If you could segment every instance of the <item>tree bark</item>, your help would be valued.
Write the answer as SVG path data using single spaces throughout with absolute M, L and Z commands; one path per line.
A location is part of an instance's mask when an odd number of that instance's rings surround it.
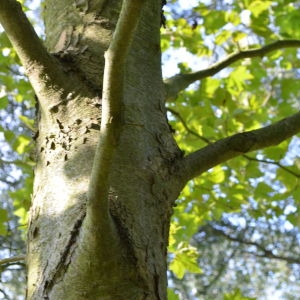
M 132 299 L 165 300 L 167 296 L 166 260 L 170 219 L 174 202 L 187 181 L 214 166 L 238 155 L 279 143 L 300 131 L 299 113 L 265 128 L 237 134 L 217 142 L 184 157 L 174 140 L 166 117 L 165 100 L 203 75 L 202 70 L 190 76 L 175 77 L 163 83 L 161 71 L 160 32 L 162 0 L 44 0 L 45 10 L 46 48 L 38 38 L 16 0 L 0 0 L 0 19 L 22 62 L 38 99 L 39 109 L 37 116 L 35 182 L 29 221 L 27 263 L 28 267 L 27 299 L 71 299 Z M 234 61 L 248 55 L 263 54 L 261 49 L 244 52 L 218 65 L 221 69 Z M 214 68 L 205 75 L 216 74 Z M 291 46 L 297 46 L 300 42 L 292 42 Z M 263 49 L 268 52 L 274 49 L 269 47 Z
M 27 299 L 166 299 L 166 259 L 169 225 L 173 204 L 182 187 L 182 182 L 173 175 L 173 161 L 180 157 L 181 153 L 174 141 L 167 122 L 164 104 L 164 92 L 161 71 L 159 31 L 160 27 L 161 1 L 142 1 L 141 13 L 126 56 L 114 69 L 123 68 L 122 83 L 122 92 L 119 96 L 119 108 L 111 121 L 106 112 L 101 115 L 108 123 L 100 122 L 101 110 L 104 106 L 102 96 L 119 88 L 115 85 L 108 87 L 102 85 L 104 70 L 112 62 L 108 51 L 104 62 L 104 54 L 112 41 L 121 6 L 120 1 L 66 1 L 46 0 L 45 5 L 46 45 L 56 64 L 62 69 L 67 82 L 59 82 L 59 92 L 50 86 L 47 95 L 39 94 L 39 101 L 44 104 L 38 114 L 38 136 L 36 140 L 36 159 L 35 178 L 28 238 L 28 284 Z M 99 156 L 105 162 L 100 165 L 95 156 L 98 141 L 100 146 L 100 153 L 107 144 L 110 150 Z M 119 133 L 117 137 L 107 129 L 117 123 Z M 108 143 L 102 144 L 108 131 Z M 125 39 L 117 51 L 122 52 Z

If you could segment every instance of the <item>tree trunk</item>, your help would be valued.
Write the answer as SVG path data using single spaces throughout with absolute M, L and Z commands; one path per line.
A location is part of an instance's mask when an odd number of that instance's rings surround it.
M 182 186 L 182 181 L 174 176 L 176 159 L 181 157 L 181 153 L 174 141 L 168 125 L 164 105 L 164 93 L 161 71 L 160 39 L 159 34 L 161 11 L 161 0 L 145 1 L 124 65 L 124 77 L 121 109 L 118 113 L 120 127 L 118 138 L 112 139 L 113 152 L 108 159 L 105 184 L 92 178 L 95 153 L 100 134 L 103 79 L 105 64 L 104 53 L 109 47 L 121 8 L 121 0 L 106 1 L 102 0 L 81 1 L 65 0 L 45 0 L 46 46 L 62 68 L 67 80 L 53 88 L 54 83 L 47 93 L 37 93 L 41 106 L 37 116 L 38 130 L 36 137 L 36 159 L 35 178 L 28 238 L 28 282 L 27 299 L 166 299 L 166 258 L 170 217 L 172 213 L 172 206 Z M 102 185 L 108 184 L 108 194 L 102 194 L 97 201 L 92 201 L 92 192 Z
M 187 74 L 179 74 L 163 82 L 161 72 L 160 29 L 163 0 L 45 0 L 46 49 L 34 31 L 17 0 L 0 0 L 0 21 L 20 58 L 38 99 L 35 178 L 28 232 L 28 280 L 27 299 L 106 299 L 166 299 L 166 258 L 170 218 L 175 200 L 186 182 L 213 167 L 230 159 L 248 152 L 278 144 L 300 132 L 300 112 L 262 128 L 236 134 L 214 142 L 184 157 L 174 141 L 167 121 L 164 101 L 172 99 L 181 90 L 191 83 L 216 73 L 240 58 L 260 56 L 282 47 L 299 47 L 300 40 L 277 41 L 262 48 L 239 52 L 205 70 Z

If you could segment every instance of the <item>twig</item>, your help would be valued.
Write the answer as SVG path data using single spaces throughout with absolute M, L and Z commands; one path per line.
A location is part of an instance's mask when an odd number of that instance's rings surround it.
M 0 260 L 0 265 L 12 264 L 12 263 L 20 261 L 24 261 L 26 257 L 25 255 L 21 255 L 19 256 L 15 256 L 7 258 L 1 259 Z
M 243 157 L 244 157 L 250 161 L 255 161 L 257 162 L 269 164 L 277 166 L 285 171 L 298 178 L 300 178 L 300 174 L 297 173 L 289 169 L 288 167 L 284 166 L 279 162 L 263 159 L 258 159 L 247 155 L 243 155 Z
M 203 141 L 208 144 L 212 143 L 206 138 L 202 136 L 196 132 L 189 128 L 189 127 L 186 123 L 186 122 L 179 113 L 174 110 L 170 108 L 167 108 L 167 112 L 168 111 L 177 118 L 181 122 L 183 126 L 186 130 L 189 133 L 195 136 Z

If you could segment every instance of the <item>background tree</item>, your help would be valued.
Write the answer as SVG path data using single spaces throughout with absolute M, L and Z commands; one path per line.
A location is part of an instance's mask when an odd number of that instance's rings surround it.
M 174 7 L 173 18 L 168 18 L 162 38 L 163 49 L 185 47 L 188 52 L 200 56 L 211 56 L 213 60 L 219 61 L 218 56 L 230 56 L 206 69 L 194 72 L 183 61 L 178 75 L 162 80 L 159 44 L 162 7 L 161 1 L 109 1 L 64 1 L 48 0 L 44 2 L 46 50 L 15 0 L 0 0 L 0 20 L 24 67 L 38 100 L 37 127 L 34 134 L 35 146 L 35 177 L 28 236 L 28 299 L 86 299 L 166 299 L 166 252 L 172 208 L 181 190 L 171 229 L 170 251 L 172 260 L 169 268 L 180 278 L 187 271 L 200 272 L 196 262 L 196 251 L 187 242 L 203 222 L 237 210 L 256 200 L 258 215 L 268 213 L 268 208 L 276 201 L 291 197 L 295 213 L 287 219 L 296 226 L 295 212 L 299 196 L 297 156 L 288 150 L 289 143 L 285 142 L 274 150 L 260 150 L 279 143 L 298 133 L 300 129 L 296 83 L 290 79 L 297 77 L 297 48 L 300 44 L 297 29 L 294 25 L 298 12 L 296 3 L 289 1 L 243 1 L 228 3 L 213 2 L 208 5 L 199 3 L 182 18 Z M 29 139 L 17 138 L 16 150 L 23 152 Z M 267 169 L 278 176 L 263 177 L 263 163 L 274 167 Z M 189 85 L 200 80 L 202 84 L 181 94 Z M 276 204 L 278 214 L 286 208 Z M 283 55 L 280 49 L 291 48 Z M 171 127 L 166 117 L 168 109 Z M 256 154 L 244 154 L 260 149 Z M 23 122 L 31 125 L 28 119 L 23 118 Z M 3 128 L 6 140 L 8 130 Z M 287 159 L 281 160 L 285 152 Z

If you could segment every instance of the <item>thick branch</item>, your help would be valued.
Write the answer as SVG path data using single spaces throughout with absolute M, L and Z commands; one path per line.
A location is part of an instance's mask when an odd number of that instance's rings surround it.
M 109 173 L 115 150 L 118 144 L 121 129 L 123 114 L 122 108 L 123 104 L 124 86 L 124 78 L 127 55 L 141 14 L 142 7 L 145 1 L 137 0 L 123 1 L 123 5 L 114 35 L 108 50 L 105 55 L 105 64 L 103 88 L 101 129 L 100 138 L 96 151 L 89 189 L 89 207 L 97 221 L 103 219 L 107 219 L 108 211 Z
M 269 126 L 259 129 L 234 135 L 218 141 L 207 146 L 185 157 L 183 161 L 183 168 L 182 173 L 185 181 L 187 181 L 201 174 L 211 168 L 217 165 L 235 157 L 255 150 L 261 149 L 278 144 L 287 139 L 300 132 L 300 111 L 298 113 Z
M 281 40 L 265 46 L 261 48 L 252 49 L 233 53 L 223 60 L 219 62 L 214 64 L 209 68 L 192 73 L 186 74 L 178 74 L 172 77 L 165 80 L 166 98 L 167 101 L 174 100 L 179 92 L 183 90 L 196 81 L 200 80 L 204 78 L 212 76 L 239 60 L 246 58 L 262 57 L 271 52 L 280 49 L 294 47 L 300 47 L 300 40 Z
M 59 63 L 50 56 L 22 10 L 21 4 L 15 0 L 0 0 L 0 22 L 16 51 L 25 69 L 31 83 L 42 105 L 44 99 L 49 101 L 49 97 L 46 96 L 51 92 L 61 93 L 61 82 L 68 82 L 68 81 L 59 67 Z

